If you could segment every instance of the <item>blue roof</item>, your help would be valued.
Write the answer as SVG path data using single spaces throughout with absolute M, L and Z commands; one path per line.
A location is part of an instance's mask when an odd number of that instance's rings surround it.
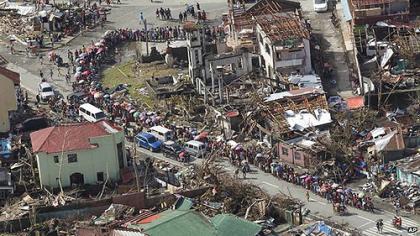
M 343 0 L 341 1 L 344 18 L 345 21 L 349 21 L 353 19 L 350 9 L 350 8 L 348 0 Z

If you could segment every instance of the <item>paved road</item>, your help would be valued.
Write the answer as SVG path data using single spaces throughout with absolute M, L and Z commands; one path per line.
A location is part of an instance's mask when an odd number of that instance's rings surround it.
M 93 40 L 95 42 L 108 30 L 119 28 L 144 28 L 139 23 L 139 15 L 142 11 L 145 19 L 147 19 L 148 27 L 157 27 L 170 25 L 175 26 L 179 25 L 179 21 L 163 21 L 156 18 L 155 12 L 158 7 L 171 8 L 173 18 L 178 18 L 179 11 L 185 11 L 185 3 L 194 4 L 198 1 L 156 1 L 153 3 L 147 0 L 121 0 L 122 4 L 113 4 L 111 13 L 108 17 L 108 21 L 103 30 L 99 28 L 87 31 L 73 40 L 68 45 L 54 51 L 62 56 L 65 62 L 67 61 L 67 50 L 79 49 L 83 45 L 90 45 Z M 39 76 L 41 69 L 44 75 L 53 86 L 65 96 L 71 92 L 71 86 L 65 82 L 64 76 L 67 70 L 63 68 L 60 75 L 56 67 L 51 63 L 47 62 L 47 56 L 44 52 L 44 64 L 40 65 L 40 60 L 36 57 L 29 57 L 25 56 L 25 49 L 18 44 L 15 49 L 21 51 L 14 55 L 11 55 L 8 46 L 7 42 L 0 41 L 0 54 L 9 61 L 8 68 L 20 73 L 23 87 L 33 94 L 37 94 L 37 88 L 41 80 Z M 225 0 L 199 0 L 201 8 L 205 10 L 211 23 L 216 24 L 221 21 L 221 16 L 227 9 L 227 4 Z M 124 48 L 126 55 L 133 55 L 135 54 Z M 159 48 L 161 44 L 157 43 L 150 43 L 149 46 L 156 46 Z M 50 80 L 50 69 L 53 69 L 53 76 Z M 145 50 L 144 44 L 142 49 Z
M 164 25 L 168 23 L 155 19 L 155 9 L 160 6 L 171 7 L 172 11 L 172 15 L 176 16 L 180 10 L 184 9 L 185 2 L 170 1 L 166 1 L 162 3 L 151 3 L 145 0 L 122 0 L 123 4 L 119 5 L 114 5 L 110 16 L 109 17 L 110 22 L 104 30 L 98 30 L 85 33 L 71 42 L 68 46 L 56 51 L 66 59 L 65 52 L 69 49 L 79 48 L 84 44 L 86 45 L 101 36 L 105 30 L 114 28 L 123 27 L 135 28 L 138 27 L 138 14 L 142 10 L 146 19 L 155 26 Z M 315 32 L 322 34 L 325 40 L 322 46 L 326 51 L 329 57 L 329 60 L 335 69 L 338 83 L 338 93 L 348 91 L 349 87 L 348 78 L 348 69 L 344 57 L 344 51 L 341 36 L 333 27 L 329 21 L 329 13 L 324 13 L 318 14 L 313 12 L 312 7 L 312 0 L 300 0 L 305 14 L 311 21 Z M 393 217 L 392 213 L 386 212 L 377 213 L 373 214 L 355 209 L 350 209 L 350 216 L 333 216 L 332 207 L 323 199 L 313 195 L 311 201 L 306 203 L 305 207 L 311 210 L 311 213 L 318 216 L 328 218 L 338 223 L 348 223 L 351 227 L 360 229 L 367 235 L 374 235 L 375 221 L 380 218 L 384 219 L 386 226 L 384 231 L 399 235 L 394 229 L 388 228 L 390 219 Z M 45 64 L 41 67 L 37 58 L 28 58 L 23 55 L 10 55 L 7 48 L 4 43 L 0 45 L 0 52 L 11 64 L 8 66 L 21 73 L 22 85 L 30 91 L 36 93 L 36 88 L 40 81 L 38 74 L 41 68 L 46 76 L 51 64 Z M 305 202 L 305 190 L 289 183 L 279 180 L 269 174 L 264 173 L 254 168 L 252 172 L 247 180 L 260 186 L 270 194 L 276 194 L 280 192 Z M 209 17 L 215 19 L 220 19 L 221 14 L 227 10 L 225 0 L 201 0 L 200 2 L 203 9 L 209 12 Z M 69 85 L 62 79 L 58 77 L 58 71 L 54 68 L 54 76 L 52 82 L 64 95 L 70 91 Z M 139 152 L 162 159 L 166 159 L 161 154 L 153 153 L 139 149 Z M 417 223 L 404 218 L 403 227 Z M 234 168 L 225 162 L 222 162 L 227 171 L 233 172 Z M 170 162 L 179 165 L 175 160 Z M 196 164 L 201 160 L 195 160 Z
M 333 73 L 332 78 L 336 80 L 337 84 L 328 89 L 331 95 L 339 95 L 345 98 L 353 96 L 352 91 L 349 74 L 349 68 L 347 64 L 344 45 L 342 35 L 339 29 L 336 29 L 330 21 L 331 12 L 319 13 L 314 12 L 313 7 L 313 0 L 302 0 L 300 1 L 303 11 L 304 17 L 310 20 L 314 35 L 318 36 L 321 41 L 321 49 L 324 53 L 328 63 L 333 66 Z
M 408 235 L 406 229 L 410 227 L 416 226 L 420 228 L 420 223 L 410 219 L 409 215 L 403 214 L 403 231 L 398 230 L 391 225 L 392 218 L 394 217 L 394 213 L 377 210 L 373 213 L 368 212 L 349 207 L 348 214 L 344 216 L 340 216 L 333 214 L 332 205 L 323 198 L 313 194 L 310 195 L 310 202 L 307 202 L 305 194 L 306 190 L 300 187 L 285 181 L 278 179 L 271 174 L 260 171 L 257 167 L 251 166 L 251 173 L 247 174 L 247 180 L 243 180 L 254 184 L 260 187 L 266 191 L 271 195 L 282 194 L 299 200 L 305 204 L 304 208 L 310 209 L 310 214 L 327 219 L 339 224 L 346 224 L 352 228 L 357 229 L 365 235 L 379 235 L 376 231 L 376 222 L 379 218 L 384 220 L 384 226 L 383 235 Z M 153 153 L 147 150 L 138 147 L 137 152 L 144 155 L 166 161 L 176 166 L 183 167 L 185 164 L 163 157 L 162 153 Z M 227 160 L 217 162 L 224 167 L 224 169 L 233 174 L 235 169 Z M 192 162 L 195 164 L 200 164 L 203 159 L 197 159 Z

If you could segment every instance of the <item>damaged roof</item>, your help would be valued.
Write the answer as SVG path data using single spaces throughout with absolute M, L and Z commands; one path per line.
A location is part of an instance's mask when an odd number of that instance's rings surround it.
M 95 123 L 83 123 L 69 124 L 52 127 L 50 127 L 33 132 L 30 135 L 32 145 L 32 149 L 35 153 L 39 152 L 54 153 L 65 151 L 70 151 L 90 149 L 96 148 L 98 146 L 90 142 L 90 138 L 108 135 L 119 131 L 121 130 L 110 123 L 106 121 L 100 121 Z
M 247 13 L 254 16 L 270 14 L 281 12 L 294 11 L 300 8 L 300 3 L 291 1 L 283 0 L 261 0 L 248 9 L 246 12 Z
M 407 157 L 403 159 L 396 161 L 396 166 L 400 169 L 405 172 L 413 173 L 414 172 L 418 172 L 420 168 L 420 155 L 419 153 L 415 155 L 410 157 Z
M 234 19 L 234 26 L 239 27 L 249 26 L 254 24 L 252 17 L 275 14 L 283 12 L 293 12 L 301 8 L 300 3 L 292 1 L 282 0 L 262 0 L 253 5 L 249 9 L 245 10 L 241 7 L 237 7 L 233 6 L 232 14 Z
M 16 72 L 10 70 L 4 67 L 0 66 L 0 75 L 2 75 L 7 78 L 13 81 L 14 85 L 19 85 L 20 83 L 20 74 Z
M 325 92 L 321 89 L 307 87 L 307 88 L 296 89 L 296 90 L 285 91 L 277 93 L 270 94 L 269 96 L 265 98 L 265 101 L 268 102 L 284 99 L 284 98 L 300 96 L 314 94 L 324 94 Z
M 257 24 L 261 27 L 261 29 L 270 39 L 274 44 L 279 44 L 284 45 L 295 44 L 294 40 L 300 40 L 304 38 L 309 40 L 310 34 L 308 30 L 300 20 L 296 16 L 286 13 L 281 15 L 260 16 L 256 17 Z

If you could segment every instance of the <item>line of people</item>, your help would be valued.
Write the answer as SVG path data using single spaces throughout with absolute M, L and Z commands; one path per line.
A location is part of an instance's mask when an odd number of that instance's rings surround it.
M 265 172 L 270 173 L 274 176 L 283 180 L 303 187 L 312 193 L 327 199 L 328 202 L 332 204 L 333 210 L 337 213 L 342 213 L 346 211 L 346 206 L 350 205 L 350 206 L 364 210 L 374 212 L 374 207 L 371 197 L 367 195 L 363 192 L 357 193 L 352 190 L 334 182 L 332 179 L 324 178 L 317 175 L 312 175 L 306 172 L 302 173 L 298 173 L 295 168 L 287 164 L 276 161 L 275 152 L 271 150 L 265 150 L 261 147 L 257 147 L 253 146 L 246 148 L 241 145 L 237 145 L 233 148 L 227 148 L 224 155 L 227 156 L 232 164 L 238 167 L 235 171 L 235 176 L 237 176 L 241 170 L 245 179 L 246 173 L 250 171 L 249 164 L 252 164 Z

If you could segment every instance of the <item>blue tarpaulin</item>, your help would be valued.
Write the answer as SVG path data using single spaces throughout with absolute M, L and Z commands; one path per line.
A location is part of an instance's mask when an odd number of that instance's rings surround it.
M 352 15 L 350 9 L 349 3 L 348 0 L 343 0 L 341 1 L 343 13 L 344 19 L 345 21 L 349 21 L 352 20 Z
M 0 157 L 7 158 L 9 158 L 11 155 L 11 140 L 9 139 L 0 139 Z
M 305 235 L 311 235 L 312 233 L 317 234 L 322 233 L 328 236 L 335 236 L 335 233 L 333 232 L 331 227 L 327 225 L 322 221 L 318 221 L 305 230 Z

